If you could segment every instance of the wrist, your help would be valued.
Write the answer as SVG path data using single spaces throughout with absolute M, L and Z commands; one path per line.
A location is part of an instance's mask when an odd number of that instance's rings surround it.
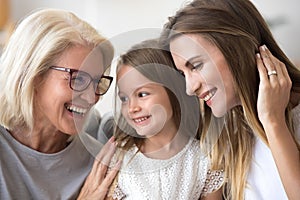
M 269 121 L 263 124 L 263 127 L 268 138 L 271 136 L 275 136 L 277 135 L 282 136 L 288 129 L 287 125 L 284 118 L 280 120 L 275 120 Z

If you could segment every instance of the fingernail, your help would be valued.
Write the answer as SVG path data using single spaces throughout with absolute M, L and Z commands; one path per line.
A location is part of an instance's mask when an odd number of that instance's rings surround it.
M 262 47 L 263 51 L 266 51 L 268 49 L 266 45 L 263 45 Z
M 109 140 L 110 143 L 114 143 L 114 139 L 115 139 L 113 135 Z
M 256 57 L 260 59 L 261 59 L 261 55 L 258 53 L 256 53 Z

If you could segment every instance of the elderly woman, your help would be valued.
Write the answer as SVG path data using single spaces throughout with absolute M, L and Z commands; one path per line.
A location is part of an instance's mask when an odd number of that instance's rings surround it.
M 78 197 L 83 184 L 91 170 L 94 160 L 93 153 L 97 153 L 101 147 L 89 136 L 80 132 L 87 113 L 91 108 L 109 88 L 112 81 L 112 77 L 104 75 L 109 66 L 113 56 L 113 49 L 110 43 L 88 24 L 69 12 L 61 10 L 47 9 L 32 13 L 20 23 L 10 39 L 1 57 L 0 70 L 0 149 L 1 153 L 0 160 L 0 199 L 73 199 Z M 101 175 L 97 182 L 96 187 L 92 186 L 88 180 L 80 196 L 82 198 L 93 194 L 99 198 L 105 195 L 111 180 L 115 175 L 117 170 L 113 171 L 105 178 L 107 166 L 100 160 L 96 160 L 91 174 L 94 178 L 96 172 Z M 115 146 L 112 139 L 98 158 L 103 158 L 104 155 L 111 155 Z

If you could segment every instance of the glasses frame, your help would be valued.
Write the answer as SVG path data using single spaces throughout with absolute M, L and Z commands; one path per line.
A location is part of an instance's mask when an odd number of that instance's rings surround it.
M 96 88 L 94 87 L 98 85 L 99 84 L 95 85 L 96 81 L 97 81 L 98 84 L 101 80 L 101 79 L 105 79 L 109 80 L 109 84 L 106 90 L 102 93 L 96 93 L 96 89 L 95 91 L 95 95 L 100 96 L 104 95 L 109 89 L 113 81 L 113 77 L 104 75 L 101 76 L 100 79 L 93 79 L 89 73 L 80 70 L 63 67 L 57 66 L 50 66 L 50 69 L 66 72 L 68 72 L 70 74 L 69 79 L 69 87 L 73 90 L 79 92 L 81 92 L 87 89 L 91 83 L 92 81 L 94 84 L 93 86 L 95 90 Z M 86 74 L 90 79 L 89 82 L 85 88 L 81 90 L 74 89 L 72 86 L 71 81 L 72 75 L 74 72 L 78 72 Z

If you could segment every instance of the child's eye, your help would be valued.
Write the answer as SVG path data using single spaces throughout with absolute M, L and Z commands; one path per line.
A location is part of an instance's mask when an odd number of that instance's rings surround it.
M 128 97 L 124 96 L 119 96 L 119 100 L 120 99 L 122 103 L 124 103 L 128 101 Z
M 139 92 L 138 95 L 138 97 L 145 97 L 149 95 L 149 93 L 147 92 Z

